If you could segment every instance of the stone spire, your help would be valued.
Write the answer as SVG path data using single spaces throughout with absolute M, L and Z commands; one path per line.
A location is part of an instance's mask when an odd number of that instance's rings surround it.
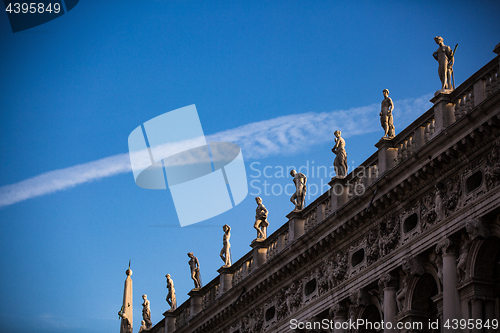
M 121 320 L 120 333 L 133 333 L 133 314 L 132 281 L 131 277 L 132 271 L 130 268 L 130 260 L 129 262 L 129 266 L 126 272 L 127 277 L 124 284 L 124 288 L 123 303 L 122 308 L 120 312 Z

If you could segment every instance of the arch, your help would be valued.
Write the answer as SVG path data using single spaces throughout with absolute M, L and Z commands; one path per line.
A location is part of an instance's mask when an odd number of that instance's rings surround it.
M 496 263 L 495 259 L 500 250 L 500 239 L 495 236 L 484 239 L 486 240 L 475 241 L 471 247 L 471 251 L 470 258 L 468 261 L 468 271 L 471 277 L 477 278 L 488 279 L 493 279 L 494 273 L 494 268 Z
M 442 292 L 442 290 L 441 281 L 439 280 L 437 271 L 435 267 L 435 266 L 428 262 L 427 262 L 422 266 L 424 266 L 425 272 L 431 275 L 434 279 L 436 283 L 438 290 L 438 294 Z
M 426 273 L 419 278 L 411 294 L 411 305 L 410 310 L 416 311 L 430 315 L 434 314 L 437 315 L 437 309 L 434 303 L 432 302 L 431 297 L 435 296 L 439 293 L 438 290 L 438 285 L 434 277 L 430 273 Z
M 366 323 L 378 324 L 381 323 L 383 317 L 379 309 L 376 305 L 372 304 L 371 304 L 366 307 L 363 310 L 361 314 L 360 318 L 365 320 L 365 324 Z M 381 331 L 380 327 L 376 327 L 362 326 L 358 331 L 358 333 L 374 333 L 379 332 Z

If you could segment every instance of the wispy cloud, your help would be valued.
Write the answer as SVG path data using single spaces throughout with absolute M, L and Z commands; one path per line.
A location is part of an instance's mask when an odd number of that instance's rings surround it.
M 343 137 L 347 137 L 364 134 L 380 130 L 378 113 L 380 109 L 380 103 L 350 109 L 318 113 L 313 112 L 284 116 L 248 124 L 232 129 L 206 136 L 207 142 L 234 142 L 240 146 L 245 160 L 262 158 L 272 155 L 291 155 L 306 151 L 312 146 L 331 140 L 333 131 L 339 128 L 343 133 Z M 32 198 L 71 188 L 81 184 L 132 171 L 128 152 L 93 161 L 62 169 L 55 170 L 22 181 L 17 183 L 0 187 L 0 207 L 11 205 Z M 420 115 L 431 107 L 429 100 L 433 94 L 428 94 L 418 98 L 394 101 L 396 130 L 404 128 Z

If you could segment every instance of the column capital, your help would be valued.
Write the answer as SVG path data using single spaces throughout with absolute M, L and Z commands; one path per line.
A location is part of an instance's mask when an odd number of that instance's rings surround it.
M 392 275 L 388 273 L 386 273 L 380 277 L 378 284 L 380 287 L 387 288 L 395 288 L 396 286 L 397 279 Z
M 448 237 L 446 237 L 437 244 L 436 247 L 435 252 L 438 254 L 443 254 L 441 255 L 450 254 L 456 254 L 456 246 L 452 240 Z

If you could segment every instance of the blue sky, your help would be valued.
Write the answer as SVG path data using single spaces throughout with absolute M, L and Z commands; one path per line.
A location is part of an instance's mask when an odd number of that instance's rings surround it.
M 192 287 L 186 253 L 192 251 L 200 260 L 203 283 L 212 281 L 221 265 L 222 225 L 232 225 L 232 255 L 236 260 L 250 250 L 249 244 L 254 238 L 255 195 L 260 195 L 269 211 L 270 233 L 286 222 L 285 215 L 293 209 L 287 194 L 276 195 L 292 178 L 280 175 L 280 168 L 309 166 L 309 203 L 321 193 L 315 189 L 328 182 L 329 177 L 312 176 L 312 166 L 332 166 L 333 131 L 340 128 L 346 141 L 349 167 L 358 165 L 376 151 L 374 145 L 383 134 L 378 117 L 383 89 L 388 88 L 395 105 L 394 120 L 397 133 L 430 107 L 429 99 L 440 87 L 436 61 L 431 57 L 437 46 L 432 38 L 440 34 L 448 46 L 459 45 L 456 55 L 455 81 L 458 85 L 494 57 L 493 48 L 500 42 L 499 3 L 495 1 L 417 1 L 410 3 L 399 1 L 269 1 L 265 2 L 205 1 L 81 1 L 72 11 L 48 23 L 19 33 L 12 33 L 5 13 L 0 15 L 0 113 L 0 264 L 3 272 L 0 276 L 0 325 L 5 332 L 111 332 L 119 330 L 118 318 L 128 260 L 132 261 L 134 288 L 134 333 L 140 328 L 142 294 L 148 293 L 154 324 L 163 318 L 166 305 L 165 273 L 170 273 L 176 287 L 178 304 L 183 303 Z M 195 103 L 205 133 L 209 138 L 238 143 L 242 149 L 250 185 L 248 197 L 234 209 L 193 226 L 180 228 L 170 192 L 141 189 L 135 185 L 128 161 L 127 137 L 134 128 L 157 115 Z

